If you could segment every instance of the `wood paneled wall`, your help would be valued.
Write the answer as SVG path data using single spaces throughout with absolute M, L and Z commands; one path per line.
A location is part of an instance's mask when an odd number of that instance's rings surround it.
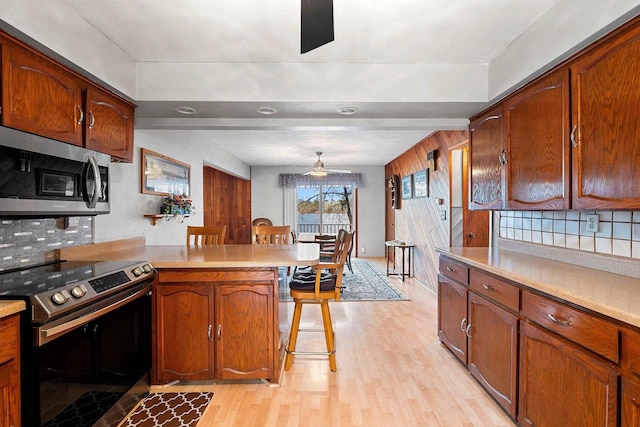
M 227 225 L 225 244 L 251 244 L 251 181 L 238 178 L 210 167 L 204 167 L 203 174 L 204 225 L 208 226 Z
M 390 195 L 387 188 L 386 207 L 386 238 L 414 242 L 414 277 L 436 292 L 437 288 L 438 255 L 435 251 L 436 247 L 450 247 L 449 237 L 450 171 L 449 153 L 451 149 L 468 141 L 468 131 L 439 131 L 426 138 L 385 166 L 385 178 L 395 174 L 400 178 L 428 168 L 427 153 L 436 149 L 435 171 L 429 171 L 429 198 L 404 199 L 400 200 L 400 209 L 392 209 L 390 203 Z M 447 220 L 442 220 L 440 214 L 441 207 L 447 211 Z M 440 207 L 437 202 L 440 198 L 445 203 Z

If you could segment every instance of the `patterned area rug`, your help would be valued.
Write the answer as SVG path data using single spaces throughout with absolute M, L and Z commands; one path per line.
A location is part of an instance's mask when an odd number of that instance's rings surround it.
M 166 393 L 154 393 L 145 398 L 142 402 L 124 422 L 119 426 L 124 427 L 194 427 L 198 422 L 202 414 L 213 396 L 213 392 L 193 392 L 183 393 L 168 392 Z
M 379 272 L 369 261 L 353 257 L 352 262 L 353 274 L 346 267 L 342 280 L 343 292 L 340 301 L 405 301 L 410 300 L 392 285 L 385 274 Z M 285 289 L 281 289 L 280 298 L 286 300 L 290 300 L 288 285 Z

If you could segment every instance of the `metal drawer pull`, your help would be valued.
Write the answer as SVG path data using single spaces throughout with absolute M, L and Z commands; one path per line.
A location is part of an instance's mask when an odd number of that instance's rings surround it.
M 566 319 L 561 319 L 557 318 L 554 314 L 550 313 L 547 314 L 547 315 L 549 319 L 555 323 L 560 325 L 563 326 L 571 326 L 572 324 L 572 322 L 570 320 Z
M 209 341 L 212 341 L 212 325 L 208 325 L 208 329 L 207 334 Z
M 467 321 L 467 319 L 465 318 L 463 318 L 461 324 L 460 323 L 460 328 L 462 331 L 462 332 L 466 334 L 465 330 L 465 326 L 464 326 Z
M 490 291 L 494 291 L 496 290 L 495 287 L 488 285 L 485 283 L 484 285 L 483 283 L 483 288 L 486 290 Z
M 220 340 L 221 338 L 221 324 L 219 324 L 217 328 L 217 339 Z
M 452 268 L 447 266 L 446 269 L 451 272 L 455 272 L 456 270 Z
M 77 106 L 78 111 L 79 109 L 80 116 L 77 122 L 78 125 L 82 124 L 82 123 L 84 119 L 84 113 L 81 107 L 79 106 Z
M 573 147 L 577 147 L 578 145 L 578 144 L 575 138 L 575 133 L 577 129 L 577 125 L 574 125 L 570 134 L 570 140 Z
M 472 338 L 472 336 L 470 334 L 470 330 L 472 325 L 470 324 L 468 324 L 467 328 L 465 330 L 465 334 L 466 334 L 468 338 Z

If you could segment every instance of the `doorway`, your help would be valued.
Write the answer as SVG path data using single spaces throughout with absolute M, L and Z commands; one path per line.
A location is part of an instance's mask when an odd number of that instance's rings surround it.
M 469 210 L 468 205 L 468 198 L 469 190 L 468 186 L 469 162 L 469 146 L 466 144 L 450 151 L 450 241 L 452 247 L 485 247 L 489 246 L 489 223 L 490 211 Z

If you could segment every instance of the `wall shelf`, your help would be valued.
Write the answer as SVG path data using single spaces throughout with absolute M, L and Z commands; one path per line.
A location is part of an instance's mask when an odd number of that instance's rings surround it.
M 148 218 L 152 221 L 152 225 L 155 226 L 158 220 L 162 218 L 166 218 L 167 221 L 171 220 L 173 217 L 181 223 L 183 222 L 185 218 L 189 218 L 190 214 L 147 214 L 143 217 Z

